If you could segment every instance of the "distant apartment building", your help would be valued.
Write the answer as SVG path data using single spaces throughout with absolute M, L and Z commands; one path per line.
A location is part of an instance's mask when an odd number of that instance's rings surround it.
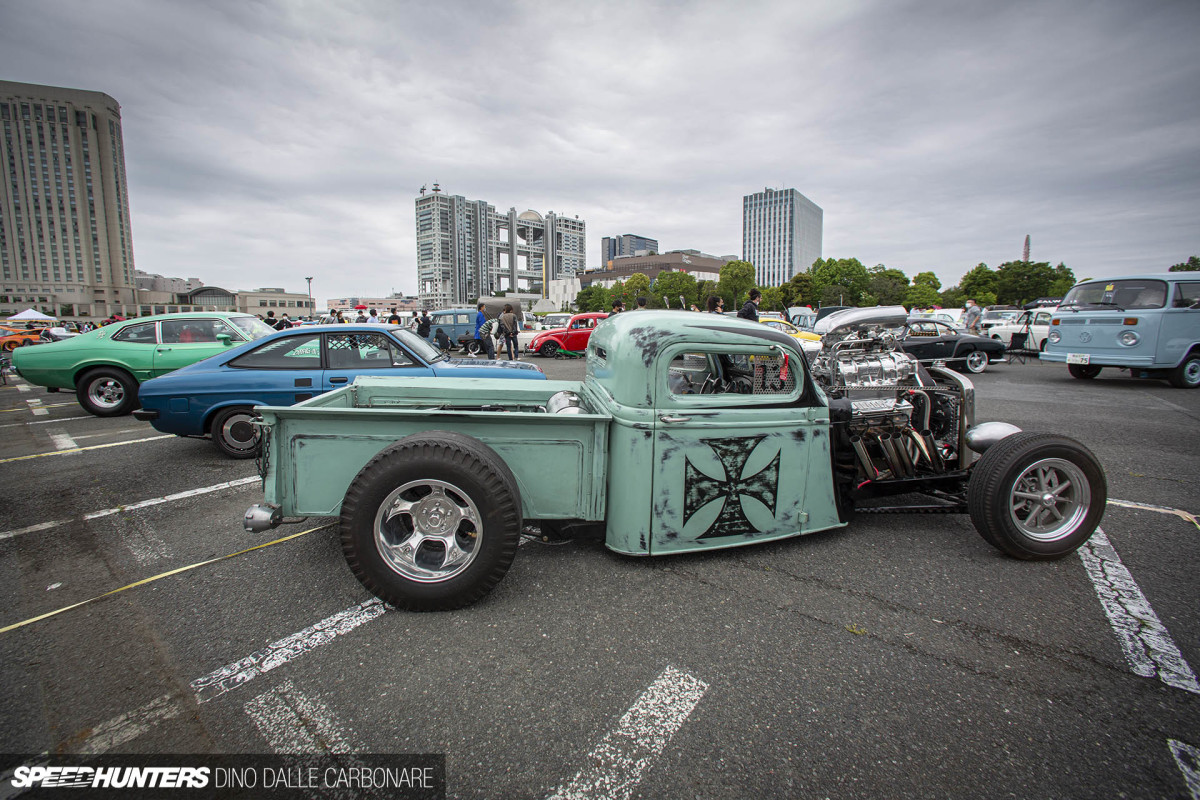
M 582 287 L 598 284 L 610 289 L 617 281 L 623 282 L 636 273 L 644 274 L 653 282 L 661 272 L 683 271 L 692 274 L 697 281 L 719 281 L 721 267 L 730 261 L 736 260 L 736 256 L 712 256 L 696 250 L 678 250 L 660 254 L 620 258 L 613 261 L 611 268 L 590 271 L 578 276 Z
M 113 313 L 135 313 L 138 302 L 123 145 L 120 105 L 112 97 L 100 92 L 0 81 L 0 314 L 32 307 L 62 318 L 105 317 Z
M 660 251 L 657 240 L 633 234 L 624 234 L 616 237 L 603 237 L 601 243 L 601 255 L 600 264 L 601 268 L 607 268 L 613 266 L 609 263 L 617 258 L 649 255 Z
M 445 193 L 435 184 L 429 193 L 423 187 L 415 202 L 417 255 L 418 295 L 427 308 L 442 308 L 473 303 L 478 297 L 506 293 L 536 294 L 543 297 L 550 281 L 582 272 L 586 265 L 586 223 L 578 218 L 533 211 L 499 213 L 488 202 Z
M 381 315 L 395 307 L 399 313 L 409 315 L 414 311 L 423 309 L 419 297 L 397 293 L 386 297 L 358 296 L 347 296 L 325 300 L 325 308 L 329 310 L 339 309 L 344 311 L 353 309 L 359 305 L 366 305 L 368 310 L 374 307 Z
M 756 283 L 763 286 L 779 286 L 798 272 L 806 272 L 822 254 L 823 210 L 795 189 L 776 190 L 767 188 L 761 192 L 743 196 L 743 259 L 756 265 Z

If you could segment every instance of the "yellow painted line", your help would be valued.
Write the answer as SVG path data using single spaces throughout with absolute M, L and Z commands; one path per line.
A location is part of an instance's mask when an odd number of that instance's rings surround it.
M 1191 523 L 1200 529 L 1200 515 L 1192 514 L 1180 509 L 1137 502 L 1114 499 L 1108 499 L 1107 504 L 1132 509 L 1146 510 L 1176 516 Z
M 178 574 L 221 561 L 229 559 L 294 539 L 325 528 L 332 527 L 332 523 L 293 534 L 243 550 L 165 572 L 104 593 L 80 602 L 1 628 L 1 634 L 41 621 L 65 612 L 130 589 L 148 584 L 170 576 Z
M 47 452 L 15 457 L 0 459 L 0 464 L 32 459 L 36 458 L 70 454 L 80 452 L 126 445 L 175 437 L 171 434 L 111 443 Z

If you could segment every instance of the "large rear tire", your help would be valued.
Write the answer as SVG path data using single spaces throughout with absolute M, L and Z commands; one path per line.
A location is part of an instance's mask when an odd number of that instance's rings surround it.
M 369 591 L 396 607 L 415 611 L 448 610 L 472 604 L 492 590 L 506 574 L 515 555 L 523 525 L 519 491 L 511 471 L 491 448 L 471 437 L 448 431 L 432 431 L 408 436 L 378 454 L 356 475 L 343 501 L 340 525 L 343 553 L 352 572 Z
M 138 382 L 128 373 L 121 369 L 108 367 L 92 369 L 81 376 L 77 384 L 77 399 L 84 410 L 98 417 L 110 417 L 128 415 L 138 407 Z
M 1053 434 L 1023 432 L 1009 436 L 989 448 L 974 467 L 968 487 L 968 509 L 973 523 L 984 539 L 1012 557 L 1029 560 L 1059 559 L 1073 552 L 1090 537 L 1098 525 L 1105 509 L 1107 494 L 1105 474 L 1097 459 L 1086 447 L 1072 439 Z

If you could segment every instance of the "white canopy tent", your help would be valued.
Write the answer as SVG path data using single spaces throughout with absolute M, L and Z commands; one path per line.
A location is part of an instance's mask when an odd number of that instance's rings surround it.
M 10 321 L 56 321 L 56 317 L 46 315 L 31 308 L 7 318 Z

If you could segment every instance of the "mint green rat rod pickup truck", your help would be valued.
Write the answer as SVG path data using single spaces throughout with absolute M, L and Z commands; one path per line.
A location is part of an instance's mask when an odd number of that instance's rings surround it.
M 755 544 L 845 526 L 854 511 L 966 512 L 985 541 L 1022 560 L 1058 558 L 1075 551 L 1095 530 L 1106 504 L 1105 473 L 1089 449 L 1062 435 L 1023 432 L 1006 422 L 974 423 L 974 388 L 967 377 L 936 365 L 927 369 L 901 350 L 893 333 L 908 316 L 902 306 L 845 310 L 820 321 L 824 349 L 809 364 L 795 339 L 762 325 L 722 316 L 675 311 L 618 314 L 596 327 L 586 351 L 586 378 L 580 382 L 473 379 L 370 378 L 290 407 L 262 407 L 264 503 L 247 510 L 243 525 L 255 533 L 277 526 L 287 516 L 340 516 L 341 543 L 349 568 L 370 592 L 398 607 L 414 610 L 452 609 L 472 603 L 490 591 L 507 573 L 526 524 L 540 525 L 543 536 L 596 533 L 618 554 L 655 556 Z

